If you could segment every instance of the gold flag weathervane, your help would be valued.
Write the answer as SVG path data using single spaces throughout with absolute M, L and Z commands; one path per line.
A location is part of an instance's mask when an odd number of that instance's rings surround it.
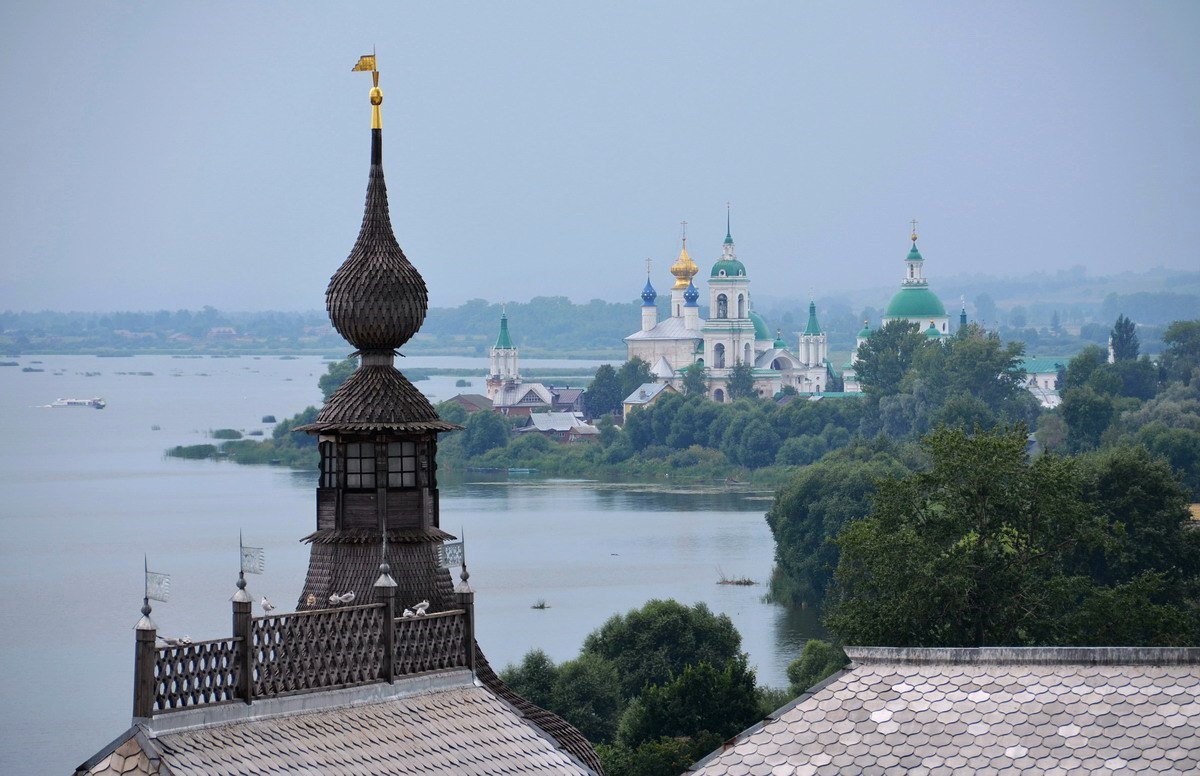
M 376 56 L 374 52 L 369 55 L 362 55 L 356 65 L 352 68 L 352 72 L 372 72 L 373 86 L 370 92 L 370 100 L 372 107 L 372 129 L 381 129 L 382 125 L 380 108 L 383 98 L 382 92 L 379 88 L 379 75 L 376 63 Z

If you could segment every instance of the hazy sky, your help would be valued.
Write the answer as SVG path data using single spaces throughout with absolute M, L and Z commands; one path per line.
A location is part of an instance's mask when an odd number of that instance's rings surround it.
M 0 309 L 315 308 L 357 234 L 368 168 L 370 75 L 349 71 L 359 55 L 377 46 L 384 94 L 384 158 L 395 228 L 402 246 L 427 280 L 434 304 L 563 294 L 576 299 L 633 299 L 644 281 L 644 258 L 655 258 L 655 283 L 665 291 L 682 219 L 689 221 L 689 248 L 704 270 L 720 252 L 727 199 L 733 202 L 733 235 L 756 290 L 778 297 L 899 281 L 910 218 L 917 217 L 931 278 L 972 270 L 1007 275 L 1084 264 L 1097 273 L 1156 266 L 1200 268 L 1200 2 L 804 3 L 224 3 L 44 2 L 6 2 L 0 12 Z

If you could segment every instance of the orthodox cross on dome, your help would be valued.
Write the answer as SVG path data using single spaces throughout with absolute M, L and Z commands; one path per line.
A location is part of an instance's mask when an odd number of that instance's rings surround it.
M 686 242 L 687 238 L 686 229 L 688 223 L 685 219 L 680 222 L 681 226 L 681 237 L 683 248 L 686 249 Z
M 918 222 L 915 218 L 910 221 L 912 229 L 911 235 L 911 239 L 914 243 L 918 240 L 917 228 Z
M 645 259 L 646 271 L 648 278 L 650 277 L 651 273 L 652 264 L 652 260 L 649 256 Z

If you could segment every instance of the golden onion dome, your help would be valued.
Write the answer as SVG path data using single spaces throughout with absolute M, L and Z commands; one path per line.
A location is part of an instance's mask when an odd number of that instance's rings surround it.
M 699 272 L 699 267 L 691 258 L 686 249 L 686 238 L 685 238 L 678 258 L 670 268 L 671 274 L 677 279 L 672 288 L 674 290 L 686 290 L 691 283 L 692 278 Z

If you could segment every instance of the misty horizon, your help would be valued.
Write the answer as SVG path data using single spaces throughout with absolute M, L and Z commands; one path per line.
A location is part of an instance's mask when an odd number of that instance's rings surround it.
M 4 208 L 0 208 L 1 310 L 320 309 L 329 276 L 344 259 L 358 229 L 368 168 L 369 77 L 349 71 L 358 55 L 376 45 L 384 94 L 384 163 L 398 241 L 427 281 L 433 306 L 545 296 L 622 301 L 636 297 L 650 256 L 655 286 L 666 287 L 685 219 L 689 250 L 705 275 L 725 235 L 725 202 L 732 201 L 732 233 L 758 298 L 837 297 L 898 283 L 914 216 L 931 285 L 952 307 L 957 279 L 981 275 L 1009 278 L 1086 266 L 1089 274 L 1195 269 L 1200 233 L 1200 7 L 1185 3 L 1069 3 L 1017 9 L 1001 4 L 944 7 L 672 4 L 581 9 L 534 5 L 454 9 L 363 4 L 352 15 L 336 7 L 221 6 L 216 9 L 64 3 L 5 7 L 2 57 Z

